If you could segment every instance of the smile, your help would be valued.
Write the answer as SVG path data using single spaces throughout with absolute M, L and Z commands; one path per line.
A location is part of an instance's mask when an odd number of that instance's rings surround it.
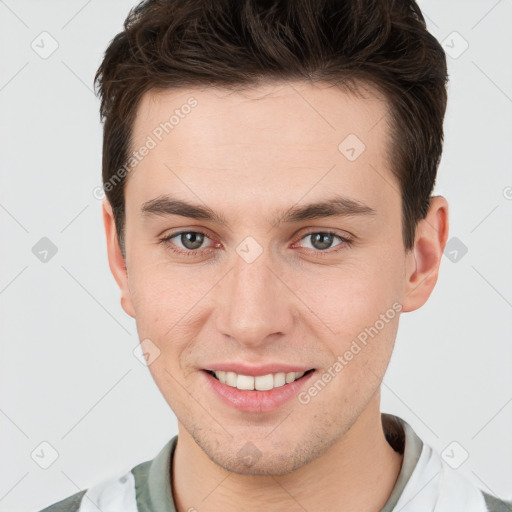
M 258 414 L 271 412 L 277 410 L 286 403 L 296 399 L 299 393 L 306 387 L 317 372 L 314 368 L 306 371 L 269 373 L 253 376 L 222 370 L 202 370 L 200 373 L 205 380 L 207 387 L 217 399 L 226 405 L 239 411 Z
M 268 391 L 294 382 L 314 370 L 312 369 L 305 372 L 290 372 L 286 373 L 282 372 L 272 374 L 272 373 L 260 376 L 251 376 L 239 374 L 232 372 L 207 370 L 209 373 L 223 384 L 241 390 L 247 390 Z

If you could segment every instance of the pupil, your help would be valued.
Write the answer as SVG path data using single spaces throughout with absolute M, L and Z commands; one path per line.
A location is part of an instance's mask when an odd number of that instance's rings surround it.
M 329 248 L 329 247 L 332 243 L 332 241 L 333 235 L 326 233 L 315 233 L 312 238 L 312 243 L 315 248 L 320 249 L 324 249 Z
M 187 249 L 195 249 L 199 248 L 202 244 L 203 240 L 203 235 L 199 233 L 192 232 L 189 232 L 181 234 L 181 241 Z

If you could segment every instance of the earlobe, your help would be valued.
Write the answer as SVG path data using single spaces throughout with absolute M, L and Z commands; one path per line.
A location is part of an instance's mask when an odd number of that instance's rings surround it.
M 130 316 L 135 318 L 135 314 L 128 282 L 128 277 L 125 259 L 123 257 L 121 252 L 117 235 L 113 211 L 111 205 L 107 199 L 104 199 L 102 205 L 102 214 L 106 237 L 108 258 L 109 266 L 114 277 L 120 289 L 121 295 L 121 304 L 125 312 Z
M 408 254 L 407 269 L 403 301 L 403 312 L 413 311 L 421 307 L 426 302 L 433 290 L 437 281 L 439 269 L 448 235 L 448 204 L 445 198 L 438 196 L 431 198 L 429 210 L 426 217 L 418 222 L 414 245 Z

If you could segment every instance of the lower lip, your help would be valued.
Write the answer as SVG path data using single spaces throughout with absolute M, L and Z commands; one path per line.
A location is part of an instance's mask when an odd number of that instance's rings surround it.
M 296 396 L 316 372 L 314 371 L 291 383 L 266 391 L 246 390 L 242 390 L 222 383 L 206 371 L 202 370 L 201 372 L 206 379 L 208 385 L 220 399 L 224 403 L 241 411 L 256 413 L 270 412 L 276 410 L 285 403 Z

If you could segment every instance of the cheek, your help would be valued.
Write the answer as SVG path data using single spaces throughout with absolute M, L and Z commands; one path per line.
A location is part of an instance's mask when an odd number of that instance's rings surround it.
M 334 336 L 343 344 L 357 336 L 364 328 L 372 325 L 395 304 L 400 302 L 403 285 L 403 268 L 399 255 L 382 256 L 382 252 L 375 251 L 376 257 L 369 252 L 339 267 L 327 267 L 319 270 L 304 279 L 304 272 L 295 272 L 290 278 L 294 290 L 326 328 L 327 337 Z
M 171 362 L 179 357 L 189 344 L 199 334 L 202 324 L 207 320 L 207 312 L 204 299 L 212 289 L 212 285 L 218 280 L 218 272 L 199 268 L 192 270 L 183 266 L 171 265 L 163 256 L 150 258 L 150 254 L 132 258 L 129 279 L 130 290 L 136 317 L 137 329 L 140 341 L 148 337 Z
M 162 264 L 151 262 L 144 262 L 140 260 L 132 260 L 129 272 L 129 279 L 130 293 L 136 316 L 137 327 L 140 335 L 145 337 L 162 336 L 177 323 L 179 319 L 183 314 L 187 301 L 182 284 L 176 276 L 169 272 L 169 267 Z

